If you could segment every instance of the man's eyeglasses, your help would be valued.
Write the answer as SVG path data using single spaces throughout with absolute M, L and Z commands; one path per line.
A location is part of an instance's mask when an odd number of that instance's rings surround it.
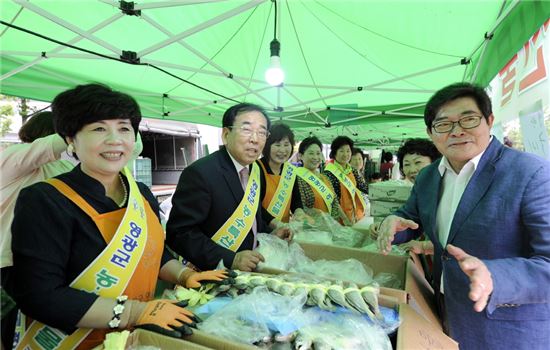
M 241 135 L 245 137 L 250 137 L 254 134 L 255 134 L 261 139 L 267 139 L 271 133 L 267 130 L 262 129 L 256 130 L 254 130 L 247 126 L 242 126 L 238 127 L 234 126 L 230 126 L 229 129 L 234 129 Z
M 455 122 L 449 121 L 443 121 L 437 122 L 432 124 L 432 129 L 439 133 L 445 133 L 449 132 L 453 130 L 456 124 L 459 124 L 462 129 L 471 129 L 476 127 L 480 125 L 483 116 L 477 115 L 470 116 L 464 117 Z

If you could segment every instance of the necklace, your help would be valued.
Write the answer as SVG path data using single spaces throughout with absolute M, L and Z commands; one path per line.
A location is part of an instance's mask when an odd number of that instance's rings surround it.
M 128 195 L 128 191 L 127 189 L 124 181 L 121 174 L 120 173 L 118 174 L 124 193 L 124 195 L 122 201 L 117 205 L 120 207 L 124 206 L 124 205 L 126 202 Z

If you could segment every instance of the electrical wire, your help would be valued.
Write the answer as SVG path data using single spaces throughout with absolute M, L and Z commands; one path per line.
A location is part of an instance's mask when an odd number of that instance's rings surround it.
M 247 87 L 250 91 L 250 87 L 255 72 L 261 51 L 261 47 L 263 42 L 264 42 L 265 36 L 267 29 L 272 7 L 270 7 L 269 12 L 267 17 L 268 21 L 266 21 L 260 42 L 256 58 L 254 62 L 253 68 L 248 81 Z M 249 95 L 245 95 L 244 98 L 245 103 L 246 101 L 246 97 Z
M 286 2 L 288 11 L 297 41 L 308 72 L 315 88 L 320 98 L 325 106 L 327 106 L 327 104 L 319 90 L 308 63 L 306 59 L 305 53 L 303 49 L 303 47 L 299 38 L 298 33 L 290 8 L 289 2 L 288 1 Z
M 374 31 L 359 24 L 352 21 L 329 8 L 317 1 L 314 2 L 316 3 L 343 20 L 364 30 L 372 34 L 380 37 L 387 40 L 406 47 L 423 52 L 435 54 L 443 56 L 458 58 L 462 58 L 465 56 L 461 56 L 444 53 L 439 52 L 421 48 L 401 42 Z
M 239 27 L 232 35 L 212 57 L 210 57 L 210 61 L 214 60 L 217 55 L 229 44 L 240 31 L 249 20 L 256 10 L 257 6 L 252 9 L 249 15 Z M 172 91 L 183 84 L 184 83 L 181 83 L 176 86 L 168 91 L 168 93 Z M 190 79 L 194 77 L 198 72 L 194 72 L 186 79 Z M 209 62 L 205 62 L 199 69 L 203 69 L 208 63 Z
M 119 58 L 113 57 L 106 55 L 90 50 L 78 47 L 52 38 L 16 25 L 0 20 L 0 24 L 4 25 L 31 35 L 36 36 L 51 42 L 83 52 L 107 59 L 131 65 L 148 66 L 176 79 L 202 90 L 222 98 L 232 101 L 236 103 L 240 103 L 240 101 L 235 100 L 231 98 L 218 93 L 187 80 L 167 71 L 151 63 L 131 62 Z
M 398 76 L 387 70 L 370 59 L 364 54 L 360 52 L 354 47 L 341 37 L 335 32 L 327 25 L 315 14 L 304 4 L 302 4 L 311 15 L 316 18 L 319 23 L 323 25 L 326 29 L 336 37 L 343 43 L 353 51 L 355 52 L 378 69 L 394 78 L 399 78 Z M 407 80 L 403 79 L 403 81 L 415 87 L 421 89 L 425 89 Z
M 14 22 L 20 14 L 24 8 L 25 7 L 21 6 L 17 13 L 14 16 L 10 22 L 10 24 Z M 2 37 L 6 31 L 7 31 L 9 27 L 7 27 L 0 33 L 0 37 Z

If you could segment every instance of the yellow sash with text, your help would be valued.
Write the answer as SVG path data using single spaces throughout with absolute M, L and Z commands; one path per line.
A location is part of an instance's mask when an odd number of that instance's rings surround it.
M 107 246 L 85 270 L 70 284 L 71 288 L 86 291 L 107 298 L 115 298 L 123 293 L 135 270 L 140 260 L 147 242 L 147 229 L 145 209 L 142 196 L 137 185 L 128 169 L 124 168 L 123 172 L 129 183 L 129 194 L 128 205 L 122 220 L 114 236 Z M 75 348 L 93 329 L 80 328 L 68 335 L 59 330 L 34 320 L 22 337 L 16 347 L 17 350 L 24 349 L 40 349 L 51 350 L 58 349 L 62 350 Z M 50 178 L 47 182 L 66 186 L 62 181 Z
M 317 176 L 314 173 L 307 169 L 302 167 L 296 168 L 296 174 L 313 188 L 320 195 L 324 202 L 330 212 L 335 195 L 333 191 Z
M 341 166 L 331 163 L 326 165 L 325 170 L 330 172 L 336 176 L 338 180 L 342 183 L 351 196 L 354 208 L 356 207 L 356 203 L 355 198 L 358 198 L 363 208 L 367 208 L 363 198 L 360 193 L 356 193 L 359 191 L 356 187 L 352 182 L 347 176 L 352 170 L 349 167 L 348 171 L 344 172 Z
M 276 191 L 273 196 L 266 210 L 275 218 L 281 222 L 286 208 L 292 196 L 292 189 L 295 181 L 297 168 L 293 165 L 285 161 L 283 168 L 281 172 L 281 176 Z
M 252 163 L 252 171 L 250 176 L 242 199 L 235 211 L 213 236 L 211 239 L 218 244 L 226 248 L 236 252 L 248 234 L 252 227 L 258 207 L 260 196 L 260 170 L 258 164 Z

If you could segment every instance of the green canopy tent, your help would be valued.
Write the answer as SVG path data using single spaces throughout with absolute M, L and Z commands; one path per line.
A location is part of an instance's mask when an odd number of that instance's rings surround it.
M 237 101 L 258 103 L 266 108 L 273 120 L 281 120 L 291 125 L 299 137 L 314 133 L 326 141 L 339 134 L 351 135 L 359 144 L 380 145 L 399 144 L 404 138 L 425 136 L 422 114 L 425 102 L 434 91 L 447 84 L 458 81 L 472 81 L 485 86 L 528 39 L 550 16 L 550 1 L 376 1 L 316 0 L 240 1 L 187 0 L 126 2 L 111 1 L 0 0 L 1 24 L 1 93 L 46 101 L 50 101 L 56 94 L 74 85 L 94 81 L 105 83 L 130 94 L 139 101 L 144 116 L 220 126 L 223 111 Z M 281 63 L 287 78 L 282 86 L 272 87 L 265 82 L 264 73 L 269 64 L 270 44 L 275 35 L 281 44 Z

